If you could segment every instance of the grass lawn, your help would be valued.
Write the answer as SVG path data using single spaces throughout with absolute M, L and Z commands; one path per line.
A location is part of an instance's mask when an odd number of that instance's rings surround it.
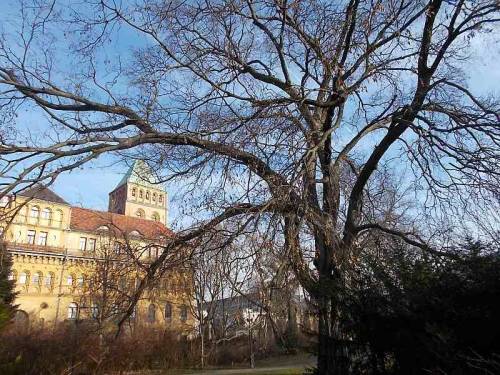
M 296 375 L 303 374 L 306 368 L 314 366 L 315 360 L 313 356 L 306 354 L 299 354 L 292 356 L 283 356 L 257 361 L 256 368 L 252 369 L 246 368 L 212 368 L 203 370 L 174 370 L 165 372 L 161 374 L 178 375 L 198 374 L 215 375 L 255 375 Z

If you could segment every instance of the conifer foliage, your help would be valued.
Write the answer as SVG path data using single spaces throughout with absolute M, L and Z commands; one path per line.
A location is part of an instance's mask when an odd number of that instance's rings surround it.
M 15 310 L 14 301 L 15 297 L 14 286 L 14 280 L 9 280 L 9 276 L 11 269 L 12 262 L 4 244 L 0 242 L 0 330 L 5 327 L 12 317 L 13 313 Z

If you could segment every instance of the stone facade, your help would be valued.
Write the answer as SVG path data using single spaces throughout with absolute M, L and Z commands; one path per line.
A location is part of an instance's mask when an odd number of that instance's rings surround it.
M 109 212 L 156 221 L 167 225 L 167 197 L 165 191 L 156 184 L 153 184 L 154 178 L 149 171 L 147 165 L 142 161 L 138 160 L 133 165 L 128 172 L 116 187 L 109 195 Z
M 73 207 L 47 188 L 35 187 L 17 196 L 4 197 L 0 209 L 0 228 L 1 236 L 13 258 L 12 278 L 16 280 L 18 319 L 27 320 L 32 324 L 42 324 L 50 327 L 69 320 L 89 320 L 101 318 L 111 321 L 114 313 L 118 319 L 128 305 L 129 297 L 141 278 L 146 264 L 151 262 L 161 255 L 162 247 L 174 234 L 166 227 L 166 193 L 150 182 L 142 182 L 133 174 L 139 163 L 135 163 L 111 195 L 109 212 Z M 169 270 L 143 294 L 130 320 L 134 324 L 166 326 L 187 333 L 192 330 L 193 321 L 190 311 L 192 277 L 189 270 L 177 268 Z M 149 200 L 144 202 L 147 191 Z M 143 199 L 138 198 L 141 190 Z

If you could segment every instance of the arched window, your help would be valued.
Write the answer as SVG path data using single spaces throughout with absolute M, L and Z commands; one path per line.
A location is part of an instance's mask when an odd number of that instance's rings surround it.
M 159 203 L 162 203 L 163 201 L 163 196 L 164 195 L 160 194 L 158 199 Z
M 181 307 L 180 305 L 180 319 L 182 322 L 186 322 L 188 313 L 186 305 L 182 305 Z
M 49 208 L 47 207 L 42 210 L 42 214 L 41 215 L 42 219 L 47 220 L 48 224 L 49 222 L 49 225 L 52 219 L 52 210 Z
M 78 315 L 78 307 L 77 303 L 73 302 L 68 305 L 67 318 L 72 320 L 77 319 Z
M 155 323 L 156 319 L 156 307 L 154 304 L 150 304 L 148 308 L 147 317 L 147 321 L 150 323 Z
M 141 233 L 139 231 L 135 230 L 134 230 L 130 232 L 130 236 L 140 237 L 141 235 Z
M 32 281 L 34 286 L 41 286 L 42 280 L 43 280 L 43 276 L 41 272 L 37 271 L 39 272 L 34 273 Z
M 33 218 L 39 219 L 37 218 L 39 218 L 40 210 L 38 206 L 33 206 L 31 207 L 30 216 Z
M 29 272 L 27 271 L 23 271 L 19 276 L 19 284 L 24 285 L 29 284 Z
M 74 278 L 75 277 L 71 274 L 67 276 L 66 281 L 67 286 L 73 286 Z
M 156 202 L 157 195 L 158 194 L 154 193 L 153 192 L 152 197 L 153 202 Z
M 131 195 L 134 197 L 136 197 L 136 188 L 135 187 L 133 188 L 132 189 Z
M 143 196 L 143 190 L 141 190 L 143 189 L 139 190 L 139 198 L 141 198 L 142 200 Z
M 54 274 L 51 272 L 45 276 L 44 283 L 47 288 L 51 289 L 53 286 L 54 278 Z
M 154 212 L 151 217 L 152 220 L 158 222 L 160 219 L 160 217 L 158 213 L 156 212 Z
M 170 322 L 172 319 L 172 306 L 170 302 L 167 302 L 165 305 L 165 320 Z
M 150 195 L 149 191 L 146 191 L 146 196 L 145 194 L 146 200 L 148 200 L 150 199 Z
M 144 210 L 140 209 L 139 208 L 136 212 L 136 216 L 140 218 L 144 218 L 145 217 L 145 213 Z

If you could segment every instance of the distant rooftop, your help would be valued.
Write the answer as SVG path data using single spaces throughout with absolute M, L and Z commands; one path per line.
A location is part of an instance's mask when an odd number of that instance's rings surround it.
M 37 199 L 63 204 L 69 205 L 69 203 L 67 202 L 53 191 L 42 185 L 36 185 L 31 188 L 18 194 L 21 195 L 20 196 Z

